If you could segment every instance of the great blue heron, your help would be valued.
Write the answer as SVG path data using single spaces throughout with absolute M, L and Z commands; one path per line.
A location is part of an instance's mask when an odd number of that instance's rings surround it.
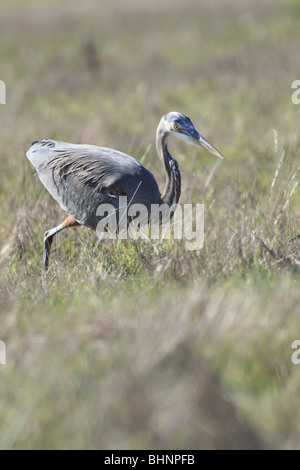
M 166 174 L 166 185 L 163 193 L 161 194 L 154 176 L 137 161 L 128 155 L 112 149 L 90 145 L 78 145 L 46 139 L 34 142 L 27 153 L 27 157 L 34 166 L 41 181 L 52 196 L 69 215 L 63 223 L 45 233 L 44 240 L 44 269 L 48 270 L 50 251 L 54 235 L 66 228 L 84 225 L 95 231 L 100 218 L 96 215 L 97 209 L 101 204 L 108 203 L 118 209 L 120 196 L 125 196 L 134 204 L 143 204 L 149 210 L 152 204 L 166 204 L 171 207 L 179 201 L 181 190 L 181 177 L 177 161 L 170 155 L 167 145 L 167 140 L 170 135 L 174 135 L 190 144 L 202 147 L 219 158 L 223 158 L 220 152 L 198 133 L 188 117 L 178 112 L 171 112 L 162 117 L 158 126 L 156 136 L 156 144 L 159 158 L 164 166 Z

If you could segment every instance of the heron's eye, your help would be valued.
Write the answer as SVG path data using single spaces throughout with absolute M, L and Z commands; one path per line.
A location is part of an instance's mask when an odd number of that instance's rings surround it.
M 175 125 L 173 126 L 175 130 L 179 130 L 180 128 L 181 127 L 177 124 L 173 124 Z

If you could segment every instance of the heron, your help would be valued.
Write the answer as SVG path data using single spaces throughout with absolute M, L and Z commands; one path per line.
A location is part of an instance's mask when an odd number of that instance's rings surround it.
M 48 139 L 33 142 L 26 155 L 35 168 L 39 179 L 51 195 L 69 216 L 59 225 L 45 232 L 44 237 L 44 245 L 43 264 L 45 271 L 48 271 L 50 252 L 54 236 L 67 228 L 82 226 L 86 226 L 95 231 L 99 220 L 96 209 L 102 204 L 112 204 L 118 211 L 120 196 L 126 196 L 133 204 L 142 204 L 149 210 L 153 204 L 166 204 L 170 207 L 178 204 L 181 192 L 181 176 L 178 163 L 170 154 L 168 148 L 168 137 L 174 136 L 190 144 L 203 148 L 220 159 L 225 157 L 196 130 L 190 118 L 178 112 L 170 112 L 161 118 L 156 133 L 156 145 L 159 158 L 164 168 L 166 179 L 165 187 L 163 193 L 159 192 L 159 187 L 153 174 L 134 158 L 124 153 L 110 148 L 81 144 L 74 144 Z

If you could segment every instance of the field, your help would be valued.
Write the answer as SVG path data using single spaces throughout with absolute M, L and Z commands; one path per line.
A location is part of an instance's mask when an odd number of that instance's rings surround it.
M 295 0 L 203 0 L 162 0 L 40 1 L 2 0 L 0 20 L 0 78 L 7 86 L 6 105 L 0 105 L 0 338 L 7 346 L 7 365 L 0 365 L 0 449 L 227 449 L 300 449 L 300 413 L 299 409 L 300 367 L 291 362 L 293 340 L 300 339 L 300 241 L 290 241 L 300 230 L 299 180 L 300 160 L 300 105 L 292 104 L 292 82 L 300 78 L 299 30 L 300 2 Z M 155 148 L 155 130 L 162 115 L 176 110 L 190 116 L 197 129 L 226 156 L 223 161 L 174 139 L 170 143 L 171 154 L 178 160 L 182 174 L 182 203 L 196 202 L 205 204 L 205 241 L 201 252 L 186 251 L 184 242 L 172 240 L 167 243 L 111 240 L 99 243 L 95 234 L 86 228 L 68 230 L 56 237 L 48 276 L 42 270 L 43 232 L 64 221 L 64 213 L 40 183 L 25 155 L 32 141 L 48 137 L 69 142 L 87 143 L 120 149 L 141 161 L 156 177 L 162 191 L 166 178 Z

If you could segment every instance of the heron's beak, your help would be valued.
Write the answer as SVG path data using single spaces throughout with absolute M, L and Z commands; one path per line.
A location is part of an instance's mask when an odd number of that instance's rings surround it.
M 191 143 L 199 147 L 202 147 L 212 154 L 216 156 L 221 159 L 224 159 L 223 155 L 211 144 L 203 137 L 197 132 L 192 136 L 191 137 Z

